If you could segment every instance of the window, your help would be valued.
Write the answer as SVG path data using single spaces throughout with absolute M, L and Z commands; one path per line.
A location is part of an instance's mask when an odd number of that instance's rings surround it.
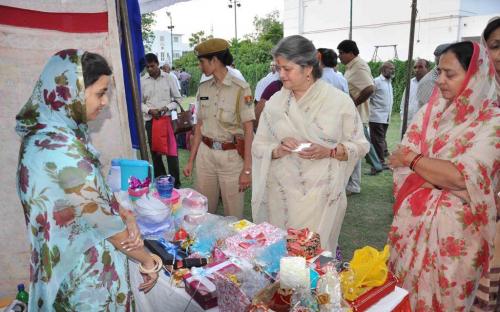
M 173 40 L 176 44 L 177 43 L 179 42 L 179 37 L 175 36 L 174 35 Z
M 162 63 L 165 59 L 165 54 L 166 53 L 162 52 L 160 54 L 160 60 Z
M 160 36 L 160 41 L 162 42 L 166 41 L 164 39 L 166 38 L 164 36 Z
M 180 53 L 178 52 L 174 52 L 174 58 L 178 59 L 179 57 L 180 59 Z
M 164 46 L 163 45 L 160 47 L 162 51 L 163 49 L 164 51 Z

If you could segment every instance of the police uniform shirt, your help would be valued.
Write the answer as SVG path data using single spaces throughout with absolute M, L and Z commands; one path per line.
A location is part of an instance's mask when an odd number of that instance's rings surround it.
M 217 141 L 232 142 L 235 134 L 243 135 L 242 123 L 255 119 L 253 100 L 249 84 L 235 77 L 229 71 L 218 88 L 216 82 L 213 78 L 200 84 L 197 95 L 197 100 L 199 104 L 199 110 L 196 118 L 202 122 L 201 131 L 202 135 Z

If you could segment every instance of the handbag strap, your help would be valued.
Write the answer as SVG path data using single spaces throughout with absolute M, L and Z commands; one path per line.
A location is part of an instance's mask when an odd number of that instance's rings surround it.
M 178 107 L 181 109 L 181 113 L 185 112 L 185 110 L 182 106 L 181 104 L 176 101 L 174 102 L 176 102 Z

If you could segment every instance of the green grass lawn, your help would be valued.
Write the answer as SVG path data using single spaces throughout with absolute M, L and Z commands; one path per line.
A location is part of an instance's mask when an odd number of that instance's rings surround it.
M 348 205 L 339 240 L 345 260 L 349 260 L 352 256 L 354 250 L 369 245 L 377 248 L 382 249 L 386 242 L 388 230 L 392 221 L 392 205 L 394 201 L 392 194 L 392 173 L 389 171 L 384 171 L 376 176 L 368 176 L 363 174 L 362 179 L 362 190 L 360 194 L 354 195 L 348 197 Z M 389 147 L 389 151 L 392 151 L 399 142 L 400 134 L 400 119 L 399 114 L 394 114 L 388 130 L 387 139 Z M 245 203 L 244 214 L 245 218 L 251 220 L 251 190 L 247 190 L 245 197 Z M 179 150 L 179 157 L 181 172 L 189 157 L 189 152 L 185 150 Z M 186 178 L 182 176 L 181 181 L 183 187 L 192 187 L 193 183 L 193 178 Z M 182 102 L 185 107 L 195 99 L 187 98 Z M 363 173 L 369 172 L 369 166 L 363 161 Z M 219 206 L 217 213 L 222 214 L 222 206 Z

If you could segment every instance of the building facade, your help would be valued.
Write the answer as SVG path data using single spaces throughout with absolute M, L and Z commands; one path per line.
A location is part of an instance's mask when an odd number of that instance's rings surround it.
M 183 35 L 173 33 L 172 36 L 170 31 L 166 31 L 156 30 L 154 32 L 155 38 L 153 43 L 151 47 L 151 51 L 146 52 L 151 52 L 156 54 L 158 58 L 161 66 L 166 63 L 172 65 L 172 44 L 173 46 L 173 60 L 179 59 L 183 54 L 187 52 L 192 50 L 187 43 L 182 42 Z
M 493 17 L 500 15 L 500 0 L 418 0 L 417 5 L 418 14 L 416 19 L 413 58 L 419 57 L 433 60 L 433 52 L 436 46 L 442 43 L 464 40 L 478 40 L 488 20 Z M 352 22 L 353 26 L 352 39 L 357 42 L 361 57 L 367 60 L 386 60 L 396 58 L 404 60 L 408 59 L 408 54 L 411 14 L 411 0 L 352 0 L 353 6 Z M 336 48 L 341 41 L 349 38 L 350 6 L 350 0 L 284 0 L 284 36 L 299 34 L 311 39 L 316 47 Z

